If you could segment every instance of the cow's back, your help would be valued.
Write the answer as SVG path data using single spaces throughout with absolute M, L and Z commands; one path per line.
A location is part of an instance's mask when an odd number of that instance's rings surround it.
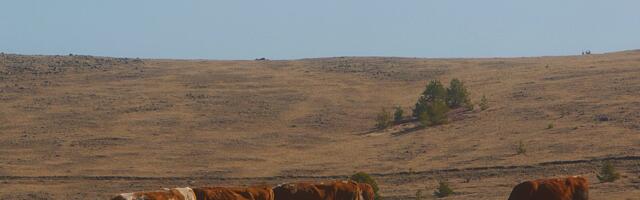
M 582 177 L 577 177 L 573 177 L 552 179 L 542 179 L 524 182 L 515 186 L 508 200 L 588 200 L 588 183 L 586 179 Z
M 193 192 L 194 192 L 197 200 L 252 200 L 248 198 L 238 194 L 238 193 L 231 190 L 227 188 L 221 187 L 199 187 L 197 188 L 193 188 Z
M 533 200 L 533 196 L 536 191 L 538 186 L 536 182 L 530 181 L 525 181 L 515 186 L 510 195 L 508 199 L 509 200 Z
M 326 196 L 324 190 L 319 188 L 315 185 L 310 183 L 290 183 L 286 184 L 282 184 L 277 186 L 273 188 L 274 200 L 298 200 L 302 199 L 307 200 L 325 200 Z
M 357 183 L 352 181 L 337 181 L 332 183 L 334 190 L 333 188 L 334 198 L 336 200 L 360 200 L 361 198 L 361 193 L 359 187 Z
M 238 187 L 228 188 L 232 191 L 244 197 L 245 198 L 252 200 L 274 200 L 274 196 L 273 191 L 271 187 L 266 187 L 253 186 L 249 187 Z

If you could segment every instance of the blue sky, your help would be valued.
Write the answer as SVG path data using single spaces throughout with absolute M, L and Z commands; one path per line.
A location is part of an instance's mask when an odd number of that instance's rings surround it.
M 532 1 L 496 0 L 402 0 L 398 1 L 358 0 L 252 0 L 204 0 L 200 1 L 152 0 L 3 0 L 0 6 L 0 51 L 24 54 L 83 54 L 124 57 L 162 58 L 247 59 L 262 57 L 277 59 L 341 56 L 461 57 L 501 57 L 578 54 L 582 49 L 589 49 L 596 53 L 640 48 L 640 0 L 540 0 Z

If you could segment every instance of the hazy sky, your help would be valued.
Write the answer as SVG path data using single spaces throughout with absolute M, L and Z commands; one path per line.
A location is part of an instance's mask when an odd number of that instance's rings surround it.
M 167 58 L 250 59 L 261 57 L 280 59 L 339 56 L 463 57 L 526 56 L 579 54 L 584 48 L 595 52 L 640 49 L 640 0 L 449 0 L 399 0 L 395 1 L 359 0 L 201 0 L 2 0 L 0 7 L 0 51 L 24 54 L 83 54 L 125 57 Z

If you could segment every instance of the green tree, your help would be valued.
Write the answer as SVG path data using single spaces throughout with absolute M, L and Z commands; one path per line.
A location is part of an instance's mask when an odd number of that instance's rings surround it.
M 447 91 L 443 85 L 439 80 L 432 80 L 427 86 L 425 90 L 422 95 L 426 98 L 426 101 L 431 102 L 437 100 L 441 100 L 446 101 L 447 93 Z
M 415 105 L 412 115 L 417 118 L 419 118 L 421 113 L 426 111 L 429 104 L 437 100 L 446 101 L 447 92 L 441 82 L 437 80 L 431 80 L 427 85 L 421 96 L 418 99 Z
M 469 95 L 468 89 L 464 86 L 463 82 L 458 79 L 455 78 L 451 80 L 449 88 L 447 88 L 446 96 L 446 100 L 447 104 L 450 108 L 457 108 L 462 106 L 466 106 L 470 104 Z
M 355 174 L 353 174 L 349 179 L 359 183 L 364 183 L 368 184 L 373 188 L 374 192 L 374 198 L 375 200 L 379 200 L 382 198 L 381 197 L 378 192 L 379 190 L 378 184 L 376 182 L 370 175 L 364 172 L 359 172 Z
M 391 124 L 391 113 L 389 112 L 384 108 L 383 107 L 381 111 L 376 117 L 376 128 L 381 129 L 383 129 L 389 127 Z
M 404 113 L 403 109 L 400 106 L 396 106 L 395 109 L 394 116 L 394 120 L 397 124 L 398 123 L 402 121 L 404 117 L 404 115 L 403 117 Z
M 481 109 L 481 110 L 485 110 L 489 108 L 488 100 L 487 99 L 485 95 L 483 95 L 480 101 L 479 105 Z
M 419 118 L 422 113 L 426 112 L 428 103 L 425 97 L 421 95 L 418 99 L 414 107 L 412 114 L 413 117 Z

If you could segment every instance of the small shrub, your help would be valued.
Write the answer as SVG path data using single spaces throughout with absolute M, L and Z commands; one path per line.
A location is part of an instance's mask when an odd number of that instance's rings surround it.
M 525 154 L 526 152 L 526 148 L 524 143 L 522 142 L 524 141 L 519 141 L 517 145 L 516 146 L 516 152 L 519 156 L 521 154 Z
M 599 173 L 598 172 L 597 177 L 600 181 L 601 182 L 612 182 L 620 178 L 620 175 L 614 167 L 609 161 L 605 161 L 602 166 Z
M 391 113 L 389 112 L 384 108 L 383 107 L 380 113 L 379 112 L 376 118 L 376 128 L 380 129 L 384 129 L 390 126 L 391 124 Z
M 549 123 L 547 127 L 547 129 L 551 129 L 554 128 L 554 124 L 553 123 Z
M 437 190 L 435 190 L 433 194 L 437 197 L 440 198 L 446 197 L 451 195 L 455 193 L 454 192 L 449 186 L 447 182 L 443 181 L 439 181 L 439 186 Z
M 480 101 L 479 105 L 480 109 L 484 111 L 485 110 L 489 108 L 488 100 L 485 95 L 483 95 Z
M 423 189 L 419 189 L 417 190 L 415 195 L 416 195 L 415 199 L 417 200 L 421 200 L 425 199 L 425 197 L 423 193 Z
M 394 120 L 397 124 L 398 123 L 402 121 L 404 117 L 404 115 L 403 117 L 404 113 L 403 109 L 400 106 L 396 106 L 395 109 L 394 116 Z
M 359 172 L 357 173 L 352 175 L 349 179 L 356 182 L 361 183 L 365 183 L 371 185 L 374 191 L 374 198 L 375 200 L 379 200 L 382 198 L 381 197 L 378 192 L 379 190 L 378 186 L 375 180 L 368 174 L 364 172 Z

